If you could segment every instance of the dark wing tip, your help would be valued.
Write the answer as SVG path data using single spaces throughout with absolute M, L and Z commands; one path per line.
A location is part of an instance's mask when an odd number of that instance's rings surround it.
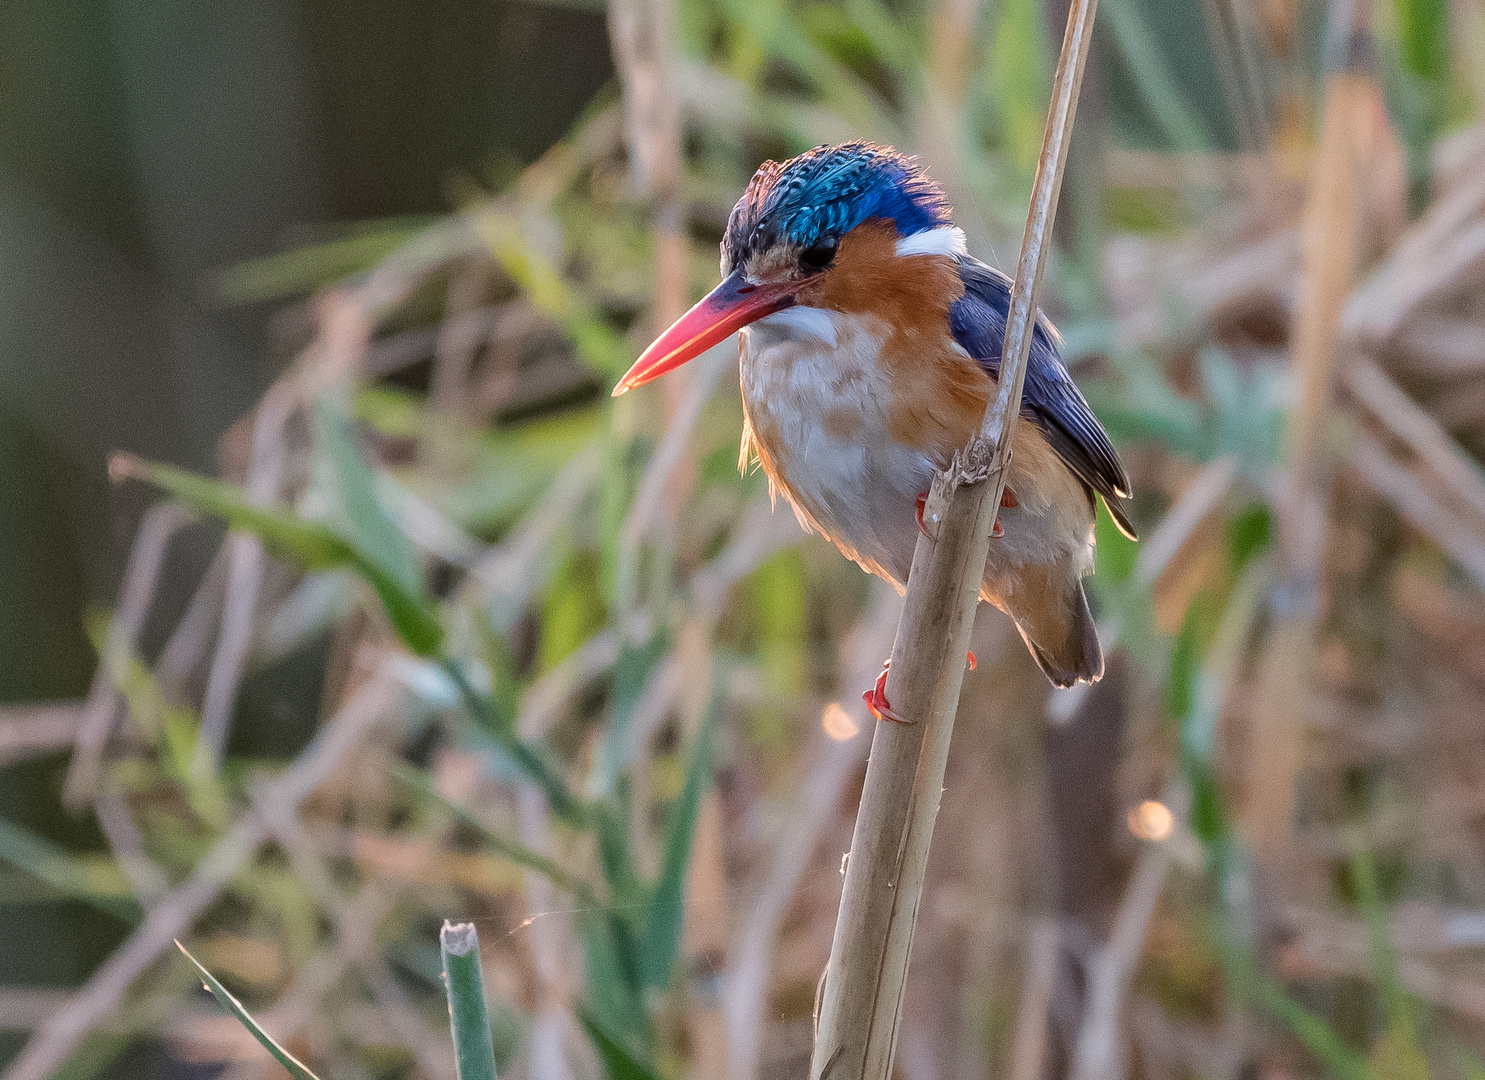
M 1117 496 L 1112 498 L 1107 495 L 1103 495 L 1103 500 L 1116 526 L 1125 537 L 1132 541 L 1138 541 L 1139 537 L 1135 528 L 1128 516 L 1124 503 L 1127 496 Z

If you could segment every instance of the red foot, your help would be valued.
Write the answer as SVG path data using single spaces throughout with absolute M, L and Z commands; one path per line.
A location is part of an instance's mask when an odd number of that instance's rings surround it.
M 916 500 L 915 509 L 915 516 L 918 528 L 920 532 L 923 536 L 932 539 L 925 525 L 923 517 L 926 503 L 927 493 L 919 495 Z
M 878 719 L 903 724 L 911 724 L 912 721 L 904 719 L 892 710 L 885 694 L 885 686 L 891 662 L 890 657 L 884 664 L 881 672 L 877 678 L 873 687 L 863 692 L 862 697 L 870 712 Z M 969 670 L 974 671 L 977 666 L 977 660 L 973 650 L 967 652 L 967 662 Z
M 862 697 L 869 710 L 877 719 L 902 724 L 912 723 L 902 718 L 891 709 L 885 694 L 885 686 L 890 666 L 890 657 L 884 664 L 881 672 L 877 678 L 873 687 L 863 692 Z
M 1003 491 L 1000 503 L 1001 508 L 1014 508 L 1019 506 L 1019 502 L 1013 490 L 1006 486 Z M 992 538 L 999 538 L 1003 536 L 1005 530 L 997 515 L 992 531 Z

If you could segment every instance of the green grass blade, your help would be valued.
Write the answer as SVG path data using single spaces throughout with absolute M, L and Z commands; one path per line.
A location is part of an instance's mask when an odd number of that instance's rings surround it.
M 499 854 L 519 866 L 542 875 L 558 888 L 570 894 L 582 905 L 595 905 L 597 901 L 591 888 L 584 882 L 574 877 L 553 861 L 511 837 L 493 828 L 479 817 L 472 809 L 440 793 L 425 775 L 411 767 L 400 765 L 393 768 L 394 775 L 429 799 L 436 801 L 478 831 Z
M 277 552 L 311 568 L 326 568 L 354 563 L 354 554 L 349 544 L 323 524 L 306 520 L 285 509 L 250 503 L 242 489 L 234 485 L 205 477 L 165 464 L 145 461 L 132 455 L 116 454 L 110 464 L 110 473 L 138 479 L 154 485 L 192 507 L 223 519 L 231 526 L 251 533 Z
M 1367 927 L 1373 979 L 1383 1006 L 1394 1051 L 1417 1056 L 1416 1027 L 1411 1006 L 1401 980 L 1398 955 L 1392 939 L 1392 932 L 1387 910 L 1382 898 L 1374 858 L 1358 838 L 1353 836 L 1350 869 L 1358 906 L 1361 910 Z
M 478 937 L 474 924 L 446 922 L 439 937 L 444 967 L 444 981 L 448 999 L 452 1037 L 455 1049 L 459 1080 L 495 1080 L 496 1072 L 492 1035 L 482 980 Z
M 278 1062 L 297 1080 L 318 1080 L 315 1074 L 275 1041 L 256 1021 L 230 992 L 177 940 L 176 946 L 197 969 L 203 979 L 205 987 L 227 1011 L 231 1013 Z
M 81 900 L 96 908 L 131 924 L 139 921 L 140 911 L 127 881 L 114 863 L 103 858 L 78 855 L 5 819 L 0 818 L 0 858 L 61 893 Z
M 1135 0 L 1115 0 L 1104 7 L 1105 18 L 1143 100 L 1165 137 L 1168 149 L 1179 152 L 1193 152 L 1210 148 L 1213 142 L 1204 124 L 1187 106 L 1188 96 L 1178 84 L 1157 41 L 1155 34 Z
M 634 940 L 624 919 L 612 909 L 592 909 L 578 912 L 575 921 L 575 930 L 583 952 L 587 1007 L 606 1033 L 630 1047 L 649 1047 L 653 1042 L 653 1030 L 635 973 Z
M 1345 1044 L 1330 1026 L 1290 997 L 1281 987 L 1267 979 L 1258 979 L 1257 995 L 1261 1005 L 1280 1020 L 1303 1045 L 1322 1062 L 1329 1071 L 1340 1080 L 1376 1080 L 1376 1076 L 1365 1058 Z
M 357 227 L 353 234 L 306 245 L 294 250 L 247 261 L 231 266 L 214 276 L 213 291 L 218 301 L 230 305 L 254 303 L 311 292 L 324 285 L 366 270 L 428 229 L 434 223 L 432 218 L 405 218 L 372 223 Z
M 205 512 L 225 519 L 231 526 L 254 534 L 270 549 L 313 570 L 349 566 L 375 590 L 395 630 L 412 651 L 426 657 L 437 653 L 444 635 L 435 611 L 422 594 L 410 591 L 404 583 L 405 571 L 384 566 L 373 553 L 363 552 L 356 543 L 325 524 L 307 520 L 281 508 L 252 504 L 238 487 L 166 465 L 143 461 L 130 455 L 119 454 L 111 461 L 111 472 L 150 482 L 183 502 Z
M 538 748 L 522 740 L 513 729 L 513 724 L 508 716 L 502 716 L 490 696 L 479 691 L 471 683 L 457 662 L 445 657 L 442 667 L 454 682 L 466 706 L 485 731 L 492 736 L 527 778 L 541 789 L 553 814 L 579 829 L 585 824 L 586 811 L 583 803 L 571 792 L 554 767 Z
M 646 988 L 661 988 L 669 984 L 680 946 L 684 917 L 684 890 L 700 803 L 711 775 L 712 720 L 709 712 L 698 733 L 683 792 L 671 813 L 661 871 L 650 897 L 649 912 L 639 950 L 641 983 Z
M 609 1080 L 658 1080 L 658 1074 L 639 1060 L 638 1056 L 604 1028 L 589 1008 L 579 1005 L 576 1011 L 580 1021 L 594 1044 L 605 1067 Z
M 376 494 L 374 477 L 357 448 L 348 416 L 323 400 L 316 402 L 313 411 L 314 437 L 317 449 L 323 453 L 332 470 L 342 513 L 345 537 L 362 558 L 377 566 L 413 599 L 425 596 L 422 573 L 416 549 L 382 506 Z

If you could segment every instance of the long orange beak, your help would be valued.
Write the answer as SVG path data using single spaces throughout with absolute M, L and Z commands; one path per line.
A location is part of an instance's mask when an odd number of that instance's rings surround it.
M 759 285 L 748 282 L 739 269 L 730 275 L 654 341 L 642 354 L 612 391 L 616 397 L 685 363 L 749 324 L 793 304 L 797 281 Z

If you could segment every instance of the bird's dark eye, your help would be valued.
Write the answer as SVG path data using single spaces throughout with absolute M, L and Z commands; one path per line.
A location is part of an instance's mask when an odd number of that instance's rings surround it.
M 828 267 L 835 257 L 837 250 L 837 241 L 832 238 L 826 238 L 801 253 L 799 257 L 800 267 L 806 271 L 819 271 Z

